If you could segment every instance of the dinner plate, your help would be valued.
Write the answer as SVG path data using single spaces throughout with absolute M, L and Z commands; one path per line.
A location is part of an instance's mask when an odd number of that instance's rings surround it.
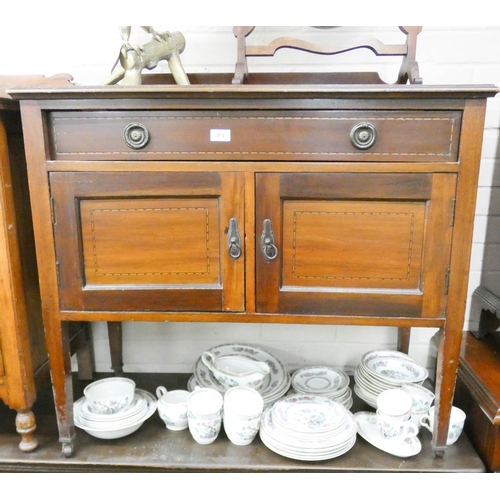
M 359 412 L 354 415 L 356 422 L 357 430 L 358 434 L 371 444 L 381 450 L 387 453 L 395 456 L 404 458 L 416 455 L 421 451 L 422 446 L 420 441 L 417 436 L 410 437 L 403 441 L 394 443 L 390 440 L 384 438 L 380 432 L 375 413 L 367 412 Z
M 286 394 L 289 390 L 289 384 L 283 387 L 282 390 L 274 394 L 270 397 L 264 398 L 264 408 L 267 408 L 271 406 L 278 400 Z M 193 374 L 189 379 L 187 385 L 187 391 L 191 392 L 196 389 L 197 385 L 199 388 L 200 386 L 197 382 L 196 378 Z
M 353 414 L 346 410 L 346 418 L 342 427 L 335 435 L 331 435 L 308 433 L 304 433 L 293 435 L 287 433 L 284 429 L 277 425 L 273 418 L 272 409 L 268 408 L 262 414 L 260 432 L 268 437 L 268 439 L 282 447 L 297 450 L 331 450 L 335 448 L 340 447 L 356 433 L 356 425 Z
M 338 448 L 333 451 L 325 452 L 323 453 L 319 451 L 308 452 L 304 452 L 289 450 L 269 441 L 266 437 L 261 437 L 261 441 L 267 448 L 276 453 L 287 458 L 304 461 L 318 461 L 329 460 L 345 454 L 356 444 L 356 437 L 354 437 L 342 447 Z
M 288 430 L 298 433 L 327 433 L 335 430 L 344 423 L 346 416 L 346 409 L 340 404 L 322 396 L 316 396 L 295 394 L 281 399 L 275 403 L 272 409 L 272 416 L 274 423 Z
M 261 441 L 271 450 L 283 456 L 301 460 L 323 460 L 333 458 L 347 452 L 354 444 L 356 440 L 356 424 L 353 415 L 347 411 L 347 417 L 340 433 L 332 437 L 325 437 L 321 434 L 309 434 L 305 433 L 299 438 L 291 436 L 285 433 L 278 427 L 274 424 L 271 408 L 264 411 L 261 421 L 260 434 Z

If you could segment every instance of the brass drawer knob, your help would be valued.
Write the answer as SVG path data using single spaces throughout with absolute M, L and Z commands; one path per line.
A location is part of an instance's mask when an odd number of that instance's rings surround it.
M 132 149 L 136 150 L 144 148 L 149 142 L 150 138 L 149 132 L 145 126 L 140 123 L 130 123 L 124 130 L 123 134 L 125 143 Z
M 374 126 L 367 122 L 363 122 L 354 126 L 350 134 L 351 143 L 358 149 L 365 150 L 371 148 L 375 143 L 377 139 L 377 132 Z

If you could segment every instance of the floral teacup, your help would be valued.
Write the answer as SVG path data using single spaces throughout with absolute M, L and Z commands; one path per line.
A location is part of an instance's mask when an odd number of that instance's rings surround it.
M 235 387 L 230 389 L 225 393 L 224 402 L 223 425 L 227 436 L 232 443 L 238 445 L 246 445 L 251 443 L 255 437 L 260 427 L 260 422 L 264 404 L 262 396 L 255 390 L 251 388 L 241 387 Z
M 219 434 L 222 423 L 223 396 L 217 391 L 210 388 L 197 388 L 189 395 L 187 400 L 188 410 L 187 412 L 189 429 L 192 436 L 199 444 L 209 444 L 215 441 Z
M 462 410 L 458 408 L 453 406 L 452 409 L 450 419 L 446 444 L 449 445 L 453 444 L 457 441 L 463 430 L 466 417 L 466 414 Z M 429 413 L 425 415 L 420 418 L 420 425 L 426 428 L 433 434 L 435 407 L 431 407 Z

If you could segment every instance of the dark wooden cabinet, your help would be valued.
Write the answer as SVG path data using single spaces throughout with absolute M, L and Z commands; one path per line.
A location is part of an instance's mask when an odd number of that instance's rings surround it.
M 138 87 L 81 87 L 13 90 L 12 95 L 21 100 L 38 260 L 43 266 L 40 282 L 61 443 L 66 456 L 73 453 L 75 434 L 72 417 L 73 397 L 64 324 L 75 321 L 202 321 L 309 323 L 395 326 L 407 334 L 412 326 L 437 327 L 444 332 L 439 348 L 436 391 L 437 418 L 432 447 L 437 455 L 444 453 L 448 420 L 453 398 L 465 310 L 470 250 L 486 99 L 498 92 L 494 86 L 280 85 L 246 85 L 204 84 L 187 86 L 149 85 Z
M 484 463 L 489 472 L 500 472 L 500 386 L 499 382 L 500 364 L 500 332 L 489 332 L 486 338 L 478 339 L 470 332 L 466 332 L 463 339 L 458 375 L 456 401 L 466 413 L 465 431 Z

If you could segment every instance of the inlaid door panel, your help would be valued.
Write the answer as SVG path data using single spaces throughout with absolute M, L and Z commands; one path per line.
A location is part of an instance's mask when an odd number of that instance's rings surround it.
M 50 175 L 54 212 L 54 225 L 62 307 L 69 310 L 128 310 L 241 311 L 244 307 L 244 258 L 243 239 L 237 243 L 240 247 L 240 255 L 230 253 L 226 238 L 230 223 L 243 229 L 243 186 L 239 175 L 230 173 L 79 173 L 57 172 Z
M 260 312 L 400 317 L 442 317 L 446 301 L 446 270 L 449 259 L 455 185 L 455 176 L 443 174 L 335 174 L 259 174 L 257 180 L 257 247 L 261 250 L 257 256 L 257 307 Z M 265 246 L 265 227 L 271 226 L 276 250 L 275 255 Z

